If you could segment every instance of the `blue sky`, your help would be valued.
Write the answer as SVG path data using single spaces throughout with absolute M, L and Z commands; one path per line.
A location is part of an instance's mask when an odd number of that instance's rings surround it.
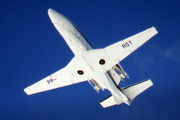
M 115 0 L 84 1 L 78 0 L 52 0 L 22 1 L 20 0 L 14 1 L 7 0 L 0 3 L 0 14 L 1 18 L 0 33 L 0 74 L 1 78 L 0 91 L 0 118 L 3 120 L 12 120 L 16 119 L 23 120 L 38 120 L 56 120 L 61 119 L 65 120 L 82 119 L 90 120 L 95 119 L 102 119 L 107 120 L 118 119 L 137 120 L 141 119 L 152 120 L 160 119 L 165 120 L 174 120 L 180 118 L 179 112 L 180 104 L 180 79 L 179 69 L 180 67 L 180 22 L 180 2 L 177 0 L 150 0 L 146 1 L 142 0 L 135 1 L 125 0 L 127 1 Z M 68 17 L 78 27 L 94 48 L 101 48 L 135 34 L 153 26 L 156 27 L 159 33 L 140 48 L 121 62 L 122 65 L 131 78 L 120 83 L 121 87 L 129 85 L 149 78 L 153 81 L 154 85 L 135 99 L 130 107 L 124 104 L 104 109 L 100 106 L 99 102 L 111 94 L 107 90 L 103 92 L 98 93 L 86 82 L 66 87 L 29 96 L 24 93 L 23 89 L 32 84 L 58 70 L 65 66 L 71 59 L 73 55 L 63 39 L 56 30 L 52 24 L 47 14 L 48 8 L 52 8 Z

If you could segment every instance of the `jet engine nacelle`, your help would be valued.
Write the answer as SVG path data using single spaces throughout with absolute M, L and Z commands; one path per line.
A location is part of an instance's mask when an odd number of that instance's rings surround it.
M 94 89 L 95 90 L 99 93 L 99 91 L 101 88 L 96 81 L 92 79 L 93 80 L 88 80 L 89 83 Z
M 116 64 L 113 68 L 116 73 L 120 76 L 120 77 L 122 81 L 126 76 L 129 80 L 129 77 L 125 70 L 123 68 L 120 64 L 119 62 L 118 64 Z

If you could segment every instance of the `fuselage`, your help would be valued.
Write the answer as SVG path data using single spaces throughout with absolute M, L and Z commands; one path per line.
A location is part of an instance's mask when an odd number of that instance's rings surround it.
M 78 28 L 67 18 L 61 14 L 51 9 L 47 11 L 49 12 L 48 13 L 52 22 L 58 31 L 60 31 L 61 36 L 63 37 L 67 44 L 74 54 L 75 55 L 80 55 L 85 51 L 93 49 L 93 48 L 88 42 L 84 36 L 82 34 Z
M 76 57 L 80 58 L 82 62 L 84 62 L 86 66 L 84 66 L 84 68 L 88 68 L 88 70 L 77 70 L 78 71 L 77 74 L 82 75 L 86 75 L 89 80 L 93 80 L 97 84 L 100 89 L 108 89 L 111 93 L 114 96 L 122 101 L 126 102 L 128 100 L 124 94 L 122 93 L 113 80 L 110 76 L 107 71 L 103 65 L 104 65 L 106 61 L 102 61 L 105 59 L 101 58 L 101 55 L 97 56 L 93 55 L 93 48 L 77 27 L 67 18 L 61 14 L 51 9 L 49 9 L 48 12 L 50 18 L 55 27 L 59 32 L 66 42 Z M 105 58 L 108 59 L 108 58 L 109 57 Z

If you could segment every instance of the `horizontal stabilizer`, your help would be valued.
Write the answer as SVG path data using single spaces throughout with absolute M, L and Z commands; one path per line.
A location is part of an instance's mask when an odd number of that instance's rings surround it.
M 100 102 L 100 103 L 103 108 L 106 108 L 117 104 L 114 99 L 112 95 L 108 97 Z M 123 103 L 123 101 L 120 103 L 119 104 Z
M 124 93 L 131 101 L 131 103 L 133 99 L 138 95 L 153 85 L 152 81 L 149 79 L 147 79 L 147 80 L 139 82 L 139 83 L 134 84 L 127 87 L 123 88 L 122 89 Z
M 113 96 L 112 95 L 101 101 L 100 103 L 103 108 L 106 108 L 114 105 L 118 105 L 124 102 L 125 103 L 128 105 L 130 105 L 136 96 L 138 95 L 153 85 L 152 81 L 150 79 L 146 79 L 148 80 L 142 81 L 140 82 L 129 86 L 124 88 L 122 88 L 123 93 L 125 94 L 129 101 L 122 101 L 117 104 Z

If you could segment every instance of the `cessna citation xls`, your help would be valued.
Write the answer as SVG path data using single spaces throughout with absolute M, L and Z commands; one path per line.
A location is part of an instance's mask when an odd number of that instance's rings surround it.
M 120 64 L 121 61 L 133 52 L 147 41 L 152 37 L 158 33 L 154 27 L 152 27 L 130 37 L 108 46 L 102 49 L 95 49 L 91 46 L 83 35 L 75 25 L 67 18 L 61 14 L 52 9 L 48 9 L 48 14 L 53 24 L 57 30 L 64 39 L 74 54 L 75 55 L 72 59 L 67 65 L 67 66 L 47 77 L 28 87 L 23 90 L 29 95 L 49 90 L 66 86 L 85 81 L 88 81 L 91 86 L 97 91 L 106 89 L 109 90 L 112 95 L 108 97 L 99 103 L 105 108 L 123 103 L 130 105 L 134 98 L 145 90 L 153 85 L 150 79 L 122 88 L 119 85 L 120 81 L 124 79 L 125 77 L 129 78 L 128 74 L 124 70 Z

